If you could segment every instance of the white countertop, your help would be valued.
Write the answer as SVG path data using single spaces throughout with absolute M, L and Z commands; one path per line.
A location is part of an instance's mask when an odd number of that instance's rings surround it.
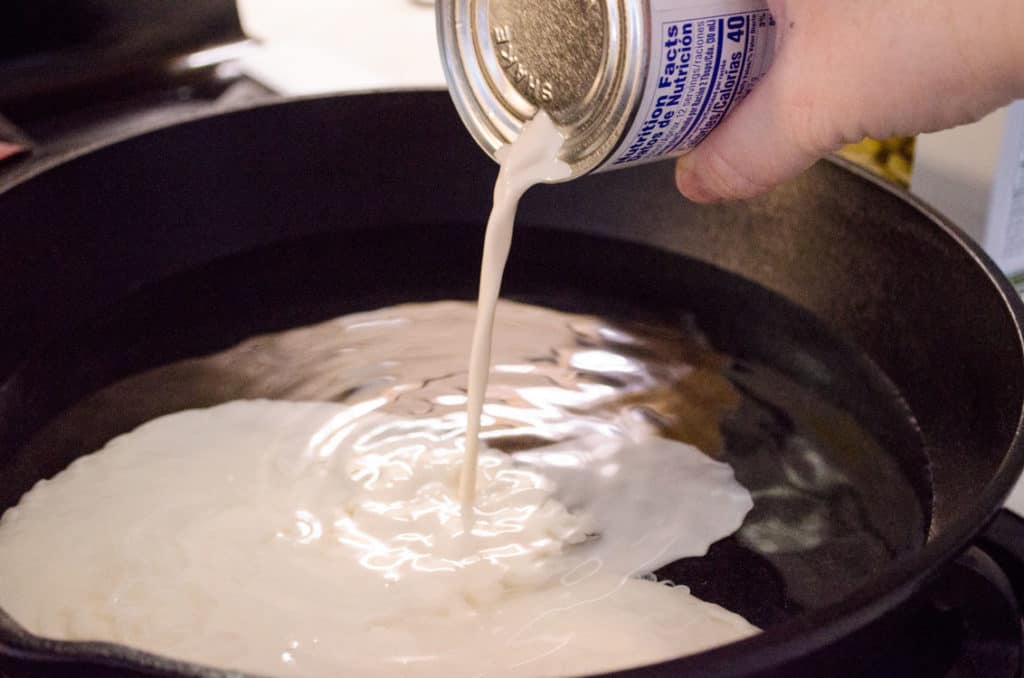
M 237 0 L 246 32 L 261 41 L 261 48 L 249 51 L 242 66 L 248 74 L 282 94 L 295 96 L 390 88 L 441 88 L 446 85 L 436 44 L 434 14 L 431 0 Z M 1023 481 L 1016 488 L 1007 504 L 1024 516 L 1024 485 Z
M 249 75 L 285 95 L 307 95 L 386 88 L 445 87 L 445 80 L 437 47 L 433 4 L 420 0 L 238 0 L 239 10 L 247 34 L 262 41 L 262 48 L 253 51 L 245 58 L 244 67 Z

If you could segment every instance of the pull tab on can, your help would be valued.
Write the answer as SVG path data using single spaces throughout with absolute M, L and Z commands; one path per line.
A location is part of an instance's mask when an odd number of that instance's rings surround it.
M 469 131 L 489 155 L 518 137 L 523 125 L 542 109 L 555 121 L 566 139 L 562 160 L 572 167 L 572 177 L 680 155 L 694 149 L 754 87 L 769 69 L 774 51 L 775 23 L 764 0 L 440 0 L 437 5 L 440 46 L 453 101 Z

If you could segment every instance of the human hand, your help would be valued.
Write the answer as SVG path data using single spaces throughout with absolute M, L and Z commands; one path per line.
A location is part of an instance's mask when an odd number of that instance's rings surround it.
M 691 200 L 703 202 L 753 197 L 800 173 L 826 154 L 865 137 L 911 136 L 974 121 L 1024 94 L 1024 0 L 768 0 L 778 26 L 775 64 L 754 91 L 701 145 L 678 161 L 676 179 L 680 191 Z

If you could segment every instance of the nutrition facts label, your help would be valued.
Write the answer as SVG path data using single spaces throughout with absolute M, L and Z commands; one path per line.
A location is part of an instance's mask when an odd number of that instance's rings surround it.
M 692 17 L 697 9 L 706 9 L 709 3 L 682 3 L 663 0 L 652 2 L 652 42 L 650 57 L 650 71 L 633 126 L 608 164 L 621 165 L 648 161 L 687 152 L 698 145 L 751 90 L 764 75 L 771 63 L 775 33 L 775 23 L 769 11 L 758 3 L 743 2 L 749 9 L 727 13 Z M 723 8 L 731 3 L 710 3 Z

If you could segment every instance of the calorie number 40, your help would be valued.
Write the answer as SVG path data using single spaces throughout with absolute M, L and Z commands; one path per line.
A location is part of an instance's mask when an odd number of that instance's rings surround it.
M 740 16 L 733 16 L 728 18 L 727 23 L 727 38 L 733 42 L 739 43 L 744 38 L 746 21 L 744 17 Z

